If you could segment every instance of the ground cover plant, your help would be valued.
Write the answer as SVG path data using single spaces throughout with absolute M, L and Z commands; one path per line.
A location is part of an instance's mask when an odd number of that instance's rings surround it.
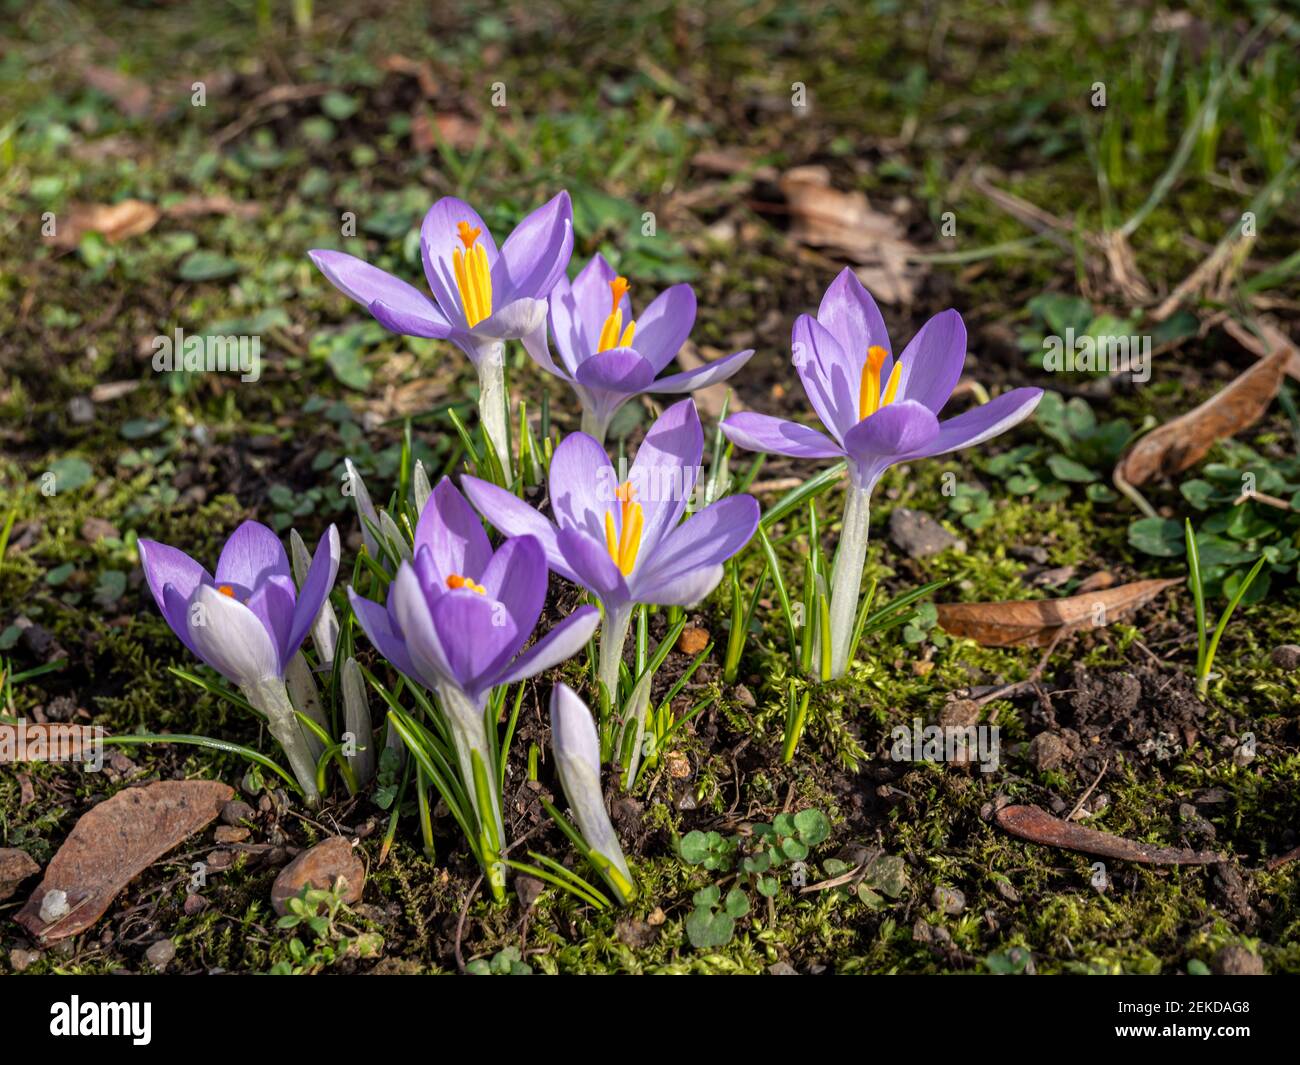
M 0 308 L 0 970 L 48 973 L 1159 973 L 1300 972 L 1300 460 L 1299 21 L 1280 4 L 951 3 L 934 14 L 890 3 L 665 5 L 613 10 L 556 0 L 523 6 L 257 3 L 97 9 L 38 4 L 12 13 L 0 52 Z

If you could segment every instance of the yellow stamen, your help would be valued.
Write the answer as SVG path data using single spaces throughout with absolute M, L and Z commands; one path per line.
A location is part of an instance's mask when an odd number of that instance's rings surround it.
M 622 298 L 630 291 L 630 286 L 626 278 L 619 276 L 609 283 L 612 297 L 612 307 L 611 312 L 604 322 L 597 344 L 597 352 L 607 351 L 615 347 L 630 347 L 635 330 L 635 322 L 630 322 L 624 329 L 621 305 Z
M 464 589 L 469 590 L 481 595 L 486 595 L 486 588 L 470 579 L 457 574 L 452 574 L 447 577 L 446 582 L 449 588 L 453 590 Z
M 605 533 L 607 550 L 611 558 L 625 576 L 630 574 L 635 565 L 643 531 L 644 515 L 642 506 L 634 501 L 634 487 L 627 481 L 616 490 L 616 497 L 620 503 L 620 516 L 621 536 L 617 534 L 613 512 L 607 511 L 605 517 Z
M 859 405 L 859 420 L 864 419 L 877 411 L 880 405 L 880 375 L 887 353 L 883 347 L 872 345 L 868 350 L 861 377 Z
M 232 586 L 227 584 L 222 584 L 217 587 L 218 592 L 228 597 L 235 598 L 235 594 Z
M 901 371 L 902 367 L 901 360 L 897 360 L 894 364 L 885 389 L 884 395 L 881 401 L 882 407 L 891 403 L 895 398 L 901 378 Z
M 464 246 L 464 251 L 458 247 L 453 247 L 453 268 L 467 323 L 471 329 L 492 314 L 492 287 L 490 270 L 484 246 L 477 242 L 482 230 L 463 221 L 457 224 L 458 237 Z

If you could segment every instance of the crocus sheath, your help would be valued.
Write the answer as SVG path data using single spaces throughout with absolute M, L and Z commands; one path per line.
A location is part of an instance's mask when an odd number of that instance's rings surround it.
M 966 355 L 966 330 L 958 312 L 947 309 L 929 320 L 895 359 L 879 308 L 851 270 L 845 269 L 827 289 L 816 316 L 801 315 L 793 327 L 793 360 L 808 399 L 827 432 L 778 418 L 747 412 L 731 415 L 723 425 L 724 434 L 739 447 L 801 458 L 846 458 L 849 475 L 845 522 L 832 570 L 831 602 L 832 678 L 846 673 L 867 545 L 870 493 L 887 468 L 900 462 L 931 457 L 973 446 L 1000 434 L 1031 415 L 1042 395 L 1041 388 L 1017 388 L 941 423 L 939 417 L 961 375 Z
M 321 248 L 308 253 L 317 267 L 343 293 L 366 308 L 385 327 L 399 334 L 450 340 L 470 357 L 480 377 L 480 417 L 504 467 L 509 468 L 508 401 L 504 378 L 504 343 L 509 340 L 540 336 L 545 345 L 546 297 L 566 270 L 573 248 L 572 206 L 567 192 L 562 192 L 524 218 L 499 248 L 484 221 L 470 205 L 455 197 L 443 197 L 429 209 L 421 226 L 420 239 L 423 267 L 433 300 L 411 285 L 351 255 Z
M 287 668 L 323 609 L 335 580 L 340 558 L 339 532 L 332 524 L 318 546 L 299 589 L 295 588 L 287 555 L 277 536 L 266 526 L 249 520 L 238 527 L 223 547 L 214 576 L 184 552 L 153 540 L 140 540 L 138 547 L 147 582 L 165 620 L 184 644 L 199 658 L 240 688 L 251 704 L 266 714 L 272 734 L 282 746 L 309 803 L 317 802 L 314 759 L 286 691 L 284 679 Z
M 545 328 L 524 337 L 525 348 L 540 367 L 570 384 L 582 405 L 582 430 L 603 444 L 611 419 L 627 401 L 642 393 L 686 393 L 729 379 L 747 363 L 754 350 L 741 351 L 695 369 L 657 377 L 677 355 L 689 335 L 696 317 L 696 298 L 689 284 L 678 284 L 657 295 L 634 320 L 628 279 L 618 276 L 603 256 L 596 254 L 571 283 L 561 275 L 548 299 L 550 330 L 560 362 L 552 356 Z

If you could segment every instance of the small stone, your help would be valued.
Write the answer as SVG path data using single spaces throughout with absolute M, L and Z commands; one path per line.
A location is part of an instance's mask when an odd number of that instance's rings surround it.
M 44 708 L 44 714 L 49 721 L 61 723 L 70 722 L 79 709 L 76 700 L 66 695 L 54 697 Z
M 207 900 L 198 894 L 191 893 L 186 896 L 183 905 L 183 911 L 186 916 L 195 916 L 202 912 L 207 908 L 208 904 Z
M 22 882 L 40 871 L 40 867 L 24 850 L 17 848 L 0 848 L 0 901 L 11 897 Z
M 75 425 L 88 425 L 94 422 L 95 410 L 93 401 L 87 396 L 76 396 L 69 400 L 66 407 L 69 420 Z
M 1265 975 L 1263 960 L 1246 948 L 1239 945 L 1227 945 L 1217 952 L 1211 962 L 1211 969 L 1216 975 Z
M 516 894 L 522 907 L 527 910 L 533 906 L 545 888 L 545 884 L 537 878 L 520 874 L 514 880 Z
M 93 544 L 104 538 L 120 539 L 120 530 L 111 522 L 101 518 L 92 516 L 85 519 L 81 525 L 80 532 L 82 539 L 89 544 Z
M 779 961 L 768 966 L 767 972 L 771 975 L 777 976 L 784 975 L 799 975 L 796 969 L 787 962 Z
M 756 700 L 749 688 L 742 684 L 734 687 L 732 691 L 733 697 L 738 704 L 747 708 L 751 709 L 756 706 Z
M 1277 647 L 1271 652 L 1270 658 L 1273 664 L 1287 671 L 1293 671 L 1300 667 L 1300 645 L 1292 644 L 1285 644 Z
M 633 949 L 643 949 L 651 944 L 658 934 L 657 930 L 644 921 L 637 920 L 633 918 L 626 918 L 616 922 L 615 933 L 618 939 Z
M 237 826 L 243 822 L 255 820 L 256 812 L 248 803 L 238 800 L 232 800 L 224 805 L 221 814 L 221 819 L 226 825 Z
M 58 646 L 52 633 L 44 627 L 25 618 L 20 618 L 15 620 L 15 625 L 21 629 L 20 642 L 24 649 L 42 663 L 46 662 Z
M 68 914 L 70 909 L 66 894 L 63 890 L 55 889 L 46 892 L 42 898 L 39 913 L 40 919 L 47 924 L 55 922 Z
M 675 779 L 688 779 L 691 775 L 691 767 L 690 762 L 686 755 L 677 751 L 667 753 L 665 761 L 669 776 Z
M 222 825 L 215 828 L 214 839 L 217 844 L 231 844 L 240 843 L 248 839 L 251 833 L 247 827 Z
M 922 559 L 952 548 L 964 553 L 966 547 L 965 542 L 950 533 L 926 513 L 899 507 L 892 512 L 889 525 L 889 536 L 892 541 L 914 559 Z
M 169 939 L 162 939 L 151 945 L 146 952 L 146 958 L 155 969 L 161 971 L 174 959 L 176 952 L 174 943 Z
M 40 952 L 19 948 L 12 948 L 9 953 L 9 963 L 16 973 L 21 973 L 37 962 L 42 956 Z
M 646 918 L 647 923 L 653 927 L 658 927 L 663 925 L 666 920 L 666 915 L 661 907 L 656 907 Z
M 223 871 L 231 867 L 234 861 L 234 855 L 229 850 L 215 849 L 207 855 L 205 860 L 208 872 L 218 872 Z
M 1030 763 L 1037 771 L 1047 771 L 1058 767 L 1068 760 L 1072 759 L 1073 755 L 1065 741 L 1059 736 L 1050 732 L 1043 732 L 1034 737 L 1030 742 L 1027 754 Z
M 709 634 L 707 629 L 694 626 L 687 626 L 681 631 L 676 648 L 684 654 L 694 656 L 702 652 L 709 642 Z
M 959 915 L 964 911 L 966 904 L 964 893 L 957 889 L 939 885 L 933 889 L 931 900 L 933 907 L 940 912 L 952 916 Z
M 981 712 L 981 706 L 973 700 L 967 699 L 949 699 L 940 710 L 938 717 L 939 726 L 964 728 L 974 725 L 978 722 Z
M 343 901 L 349 905 L 361 899 L 365 880 L 365 867 L 346 838 L 333 836 L 303 852 L 281 871 L 273 885 L 271 896 L 275 912 L 283 917 L 288 911 L 288 900 L 298 895 L 304 887 L 331 890 L 340 876 L 347 882 L 343 894 Z
M 1018 903 L 1021 897 L 1020 894 L 1009 881 L 1001 878 L 994 879 L 994 887 L 999 896 L 1009 903 Z

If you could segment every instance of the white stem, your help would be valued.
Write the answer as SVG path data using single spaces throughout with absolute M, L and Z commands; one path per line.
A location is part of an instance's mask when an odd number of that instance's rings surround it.
M 584 407 L 582 413 L 581 424 L 580 428 L 582 432 L 594 437 L 603 447 L 608 427 L 607 422 L 598 419 L 593 412 Z
M 632 617 L 631 604 L 616 608 L 606 607 L 600 634 L 598 680 L 605 687 L 609 700 L 611 713 L 617 720 L 618 712 L 619 668 Z
M 847 672 L 854 626 L 858 609 L 862 576 L 868 543 L 871 489 L 856 486 L 850 481 L 846 487 L 847 495 L 842 528 L 833 563 L 830 596 L 831 679 L 839 679 Z
M 439 687 L 438 694 L 445 708 L 458 756 L 463 782 L 477 817 L 482 825 L 485 815 L 479 806 L 472 765 L 471 752 L 477 753 L 488 776 L 491 809 L 486 814 L 490 818 L 501 846 L 504 850 L 506 842 L 497 786 L 494 774 L 496 769 L 490 756 L 485 720 L 485 702 L 477 703 L 464 692 L 450 684 Z
M 503 353 L 495 348 L 486 353 L 479 361 L 478 370 L 480 388 L 479 409 L 481 422 L 505 473 L 509 478 L 511 469 L 511 457 L 509 443 L 509 403 L 505 380 Z
M 319 804 L 320 797 L 316 786 L 315 773 L 316 767 L 307 742 L 290 701 L 284 681 L 278 677 L 268 677 L 240 685 L 241 691 L 251 704 L 267 716 L 269 730 L 284 751 L 294 775 L 303 792 L 307 805 L 313 807 Z

